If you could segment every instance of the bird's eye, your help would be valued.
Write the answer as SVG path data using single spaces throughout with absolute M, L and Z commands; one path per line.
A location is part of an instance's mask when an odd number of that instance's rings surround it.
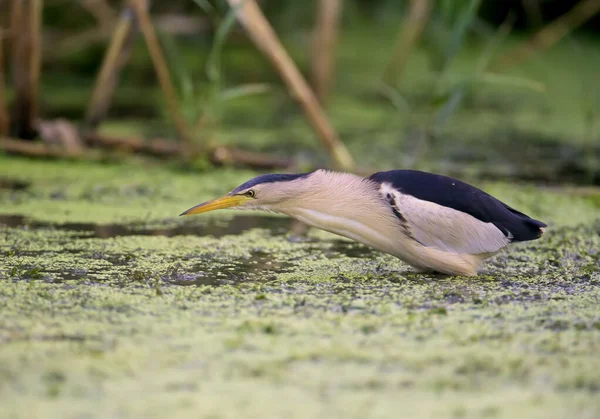
M 247 196 L 253 198 L 255 195 L 255 191 L 253 190 L 249 190 L 244 194 Z

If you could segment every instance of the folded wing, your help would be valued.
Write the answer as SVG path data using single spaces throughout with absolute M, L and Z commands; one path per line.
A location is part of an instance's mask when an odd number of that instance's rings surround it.
M 380 191 L 384 196 L 406 220 L 406 226 L 416 240 L 426 246 L 454 253 L 467 254 L 494 253 L 511 242 L 533 240 L 540 237 L 546 225 L 512 208 L 479 189 L 458 180 L 443 176 L 424 172 L 408 170 L 396 170 L 376 173 L 369 178 L 380 184 Z

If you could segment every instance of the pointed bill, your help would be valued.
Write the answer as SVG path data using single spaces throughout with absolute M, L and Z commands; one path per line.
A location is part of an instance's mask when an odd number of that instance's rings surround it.
M 230 208 L 238 206 L 248 201 L 250 198 L 244 196 L 236 195 L 224 195 L 224 196 L 203 203 L 193 207 L 187 210 L 180 214 L 180 216 L 198 214 L 216 210 Z

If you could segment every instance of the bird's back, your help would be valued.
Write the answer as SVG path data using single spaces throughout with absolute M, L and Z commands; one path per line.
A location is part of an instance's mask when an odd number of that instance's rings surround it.
M 401 193 L 421 200 L 430 202 L 468 214 L 484 223 L 492 223 L 507 237 L 513 242 L 534 240 L 540 237 L 546 224 L 518 211 L 483 191 L 466 183 L 446 176 L 413 170 L 394 170 L 372 174 L 369 179 L 379 184 L 388 184 Z

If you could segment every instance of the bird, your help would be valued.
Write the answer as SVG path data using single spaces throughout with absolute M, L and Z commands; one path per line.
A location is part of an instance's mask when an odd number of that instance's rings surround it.
M 324 169 L 320 169 L 305 173 L 283 174 L 264 174 L 247 181 L 221 197 L 199 204 L 179 215 L 192 215 L 225 208 L 259 210 L 283 214 L 296 219 L 310 226 L 345 237 L 394 256 L 403 261 L 419 273 L 432 273 L 457 276 L 477 276 L 485 260 L 496 254 L 511 243 L 535 240 L 543 235 L 547 225 L 509 206 L 484 191 L 462 181 L 442 175 L 416 170 L 394 170 L 378 172 L 366 177 L 355 174 Z

